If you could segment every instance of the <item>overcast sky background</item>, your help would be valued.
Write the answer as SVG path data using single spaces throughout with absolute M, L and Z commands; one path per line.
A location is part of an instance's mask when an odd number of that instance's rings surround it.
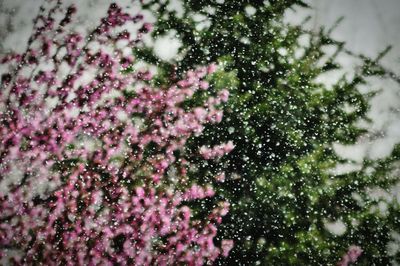
M 312 15 L 310 27 L 317 29 L 321 26 L 332 26 L 339 17 L 343 16 L 344 20 L 337 29 L 332 33 L 336 39 L 346 42 L 346 47 L 357 53 L 363 53 L 372 57 L 377 54 L 390 44 L 393 45 L 393 50 L 383 59 L 384 65 L 400 75 L 400 0 L 306 0 L 314 9 L 288 13 L 288 19 L 293 22 L 300 21 L 307 15 Z M 375 89 L 382 89 L 382 93 L 372 100 L 372 108 L 370 115 L 374 122 L 369 128 L 371 132 L 371 138 L 360 140 L 359 144 L 348 147 L 337 145 L 337 152 L 343 156 L 356 160 L 361 160 L 365 155 L 373 158 L 384 157 L 390 153 L 395 143 L 400 143 L 400 86 L 392 82 L 379 80 L 370 85 Z M 31 31 L 32 20 L 43 0 L 0 0 L 0 52 L 12 49 L 22 50 Z M 74 1 L 68 0 L 64 2 L 75 2 L 78 6 L 82 26 L 93 24 L 105 13 L 110 1 L 102 0 Z M 176 44 L 172 39 L 160 43 L 157 48 L 166 51 L 172 51 L 177 49 Z M 341 62 L 350 70 L 355 63 L 350 57 L 342 57 Z M 334 77 L 325 77 L 327 82 Z M 131 3 L 127 0 L 119 2 Z
M 312 17 L 310 27 L 316 30 L 321 26 L 330 27 L 341 17 L 345 18 L 333 32 L 333 37 L 338 40 L 346 42 L 346 48 L 356 53 L 361 53 L 374 58 L 377 54 L 385 49 L 388 45 L 392 45 L 392 50 L 382 61 L 383 65 L 400 75 L 400 0 L 306 0 L 314 9 L 288 13 L 288 21 L 299 22 L 308 14 Z M 372 89 L 382 89 L 381 93 L 371 101 L 372 107 L 369 116 L 373 119 L 373 124 L 369 125 L 370 137 L 360 140 L 359 144 L 347 147 L 338 145 L 337 152 L 343 156 L 360 162 L 364 157 L 379 158 L 386 156 L 392 151 L 394 145 L 400 142 L 400 85 L 388 80 L 374 80 L 368 85 Z M 349 70 L 353 69 L 357 62 L 348 56 L 342 56 L 339 61 Z M 328 82 L 335 77 L 327 76 L 324 80 Z
M 361 53 L 373 57 L 383 50 L 389 45 L 393 46 L 392 51 L 381 61 L 388 67 L 400 75 L 400 0 L 313 0 L 308 2 L 315 8 L 311 13 L 313 17 L 313 23 L 315 28 L 324 25 L 328 26 L 333 25 L 338 18 L 343 15 L 344 19 L 337 29 L 333 32 L 333 36 L 340 40 L 346 41 L 346 47 L 354 52 Z M 370 117 L 374 120 L 374 124 L 370 126 L 370 130 L 375 137 L 368 143 L 362 140 L 359 146 L 346 148 L 344 152 L 351 156 L 360 158 L 362 154 L 367 154 L 372 158 L 382 157 L 390 153 L 394 144 L 400 142 L 400 85 L 389 81 L 376 81 L 370 85 L 383 91 L 371 102 L 372 106 Z M 354 62 L 349 58 L 345 58 L 345 63 L 350 67 Z

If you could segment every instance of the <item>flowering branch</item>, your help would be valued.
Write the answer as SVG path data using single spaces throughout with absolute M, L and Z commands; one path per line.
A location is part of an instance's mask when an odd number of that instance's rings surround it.
M 34 30 L 25 53 L 9 55 L 0 60 L 10 71 L 2 75 L 0 98 L 0 181 L 4 189 L 0 194 L 0 259 L 16 264 L 42 263 L 49 265 L 64 263 L 69 265 L 102 264 L 168 265 L 179 263 L 198 265 L 213 261 L 220 255 L 227 256 L 234 242 L 223 239 L 221 249 L 214 245 L 217 228 L 229 207 L 228 202 L 221 202 L 203 221 L 191 220 L 191 211 L 183 202 L 213 196 L 214 190 L 187 183 L 185 175 L 188 164 L 185 160 L 184 145 L 192 135 L 201 133 L 205 124 L 220 122 L 223 113 L 217 109 L 221 101 L 211 97 L 202 105 L 186 111 L 180 105 L 192 97 L 194 92 L 208 89 L 207 76 L 216 70 L 214 65 L 189 71 L 186 78 L 167 88 L 151 88 L 144 83 L 152 78 L 149 71 L 135 71 L 124 75 L 121 71 L 135 63 L 130 51 L 151 28 L 150 24 L 140 22 L 144 16 L 138 14 L 133 16 L 124 12 L 117 4 L 111 4 L 106 16 L 88 37 L 66 30 L 77 9 L 72 5 L 65 11 L 58 0 L 45 16 L 43 7 L 35 22 Z M 142 23 L 138 31 L 133 34 L 125 29 L 129 23 Z M 170 168 L 180 169 L 175 177 L 179 184 L 170 181 L 168 172 Z M 227 100 L 228 92 L 221 92 L 222 102 Z M 57 20 L 58 15 L 64 12 L 65 16 Z M 175 151 L 181 151 L 179 158 Z

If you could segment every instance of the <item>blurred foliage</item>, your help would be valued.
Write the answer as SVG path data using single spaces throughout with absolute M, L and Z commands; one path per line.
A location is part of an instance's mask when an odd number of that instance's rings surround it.
M 151 48 L 143 48 L 134 51 L 136 56 L 159 67 L 158 82 L 162 84 L 172 76 L 178 77 L 188 69 L 218 61 L 221 70 L 213 74 L 211 91 L 228 88 L 231 94 L 229 102 L 224 108 L 224 119 L 220 125 L 207 127 L 204 134 L 191 140 L 189 149 L 196 149 L 205 143 L 212 145 L 231 140 L 236 144 L 234 151 L 217 163 L 201 164 L 199 158 L 191 158 L 204 175 L 191 177 L 205 183 L 215 182 L 219 197 L 227 198 L 231 203 L 231 209 L 220 228 L 220 238 L 234 238 L 235 247 L 228 257 L 217 262 L 221 265 L 334 265 L 351 245 L 360 245 L 364 251 L 356 265 L 388 265 L 395 255 L 387 253 L 386 246 L 391 239 L 391 231 L 400 229 L 400 216 L 398 202 L 383 203 L 370 197 L 369 188 L 382 188 L 386 190 L 400 180 L 393 173 L 400 155 L 400 149 L 398 145 L 390 157 L 378 160 L 364 160 L 357 170 L 348 173 L 336 174 L 331 171 L 339 165 L 353 162 L 338 157 L 333 150 L 333 143 L 354 144 L 367 130 L 359 126 L 361 120 L 368 121 L 369 100 L 375 93 L 362 94 L 358 88 L 368 84 L 368 78 L 372 76 L 396 78 L 394 74 L 382 67 L 379 62 L 386 52 L 373 59 L 352 54 L 344 49 L 344 44 L 331 38 L 332 29 L 321 28 L 318 32 L 307 31 L 306 21 L 299 25 L 288 24 L 283 19 L 286 11 L 295 8 L 308 8 L 307 4 L 300 0 L 234 1 L 221 1 L 193 0 L 183 1 L 183 16 L 170 8 L 170 1 L 148 1 L 143 5 L 158 17 L 153 34 L 156 39 L 173 29 L 182 43 L 178 60 L 167 62 L 158 59 Z M 340 54 L 359 58 L 361 63 L 351 74 L 346 73 L 330 87 L 316 80 L 320 75 L 344 69 L 336 60 Z M 326 228 L 325 223 L 341 220 L 347 228 L 341 236 L 330 233 Z M 216 183 L 212 177 L 223 170 L 228 178 L 224 183 Z M 379 205 L 387 204 L 387 212 L 373 211 Z

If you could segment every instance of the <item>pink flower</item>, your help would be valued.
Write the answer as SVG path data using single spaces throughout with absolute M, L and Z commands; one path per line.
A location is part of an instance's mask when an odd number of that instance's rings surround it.
M 207 115 L 207 111 L 203 108 L 202 107 L 198 107 L 194 109 L 194 113 L 197 120 L 201 122 L 203 122 L 205 119 Z
M 207 73 L 210 74 L 214 73 L 217 69 L 217 65 L 215 63 L 211 63 L 208 67 L 207 69 Z
M 210 118 L 208 118 L 210 122 L 215 123 L 220 123 L 222 121 L 223 113 L 221 110 L 215 110 L 211 112 L 210 111 L 209 117 Z
M 221 242 L 222 256 L 226 257 L 228 256 L 231 249 L 233 248 L 234 244 L 233 240 L 222 240 Z
M 347 266 L 351 263 L 352 263 L 356 262 L 361 255 L 363 251 L 360 246 L 353 245 L 349 247 L 347 253 L 343 255 L 341 261 L 339 261 L 337 265 L 340 266 Z
M 232 141 L 228 141 L 224 146 L 223 149 L 224 147 L 224 152 L 226 153 L 230 153 L 234 148 L 235 146 Z
M 127 264 L 129 257 L 139 265 L 172 265 L 176 264 L 199 265 L 215 261 L 222 252 L 226 256 L 233 243 L 224 241 L 221 249 L 213 244 L 218 227 L 230 204 L 224 203 L 211 209 L 204 219 L 195 219 L 185 202 L 214 196 L 215 192 L 211 186 L 189 183 L 187 174 L 191 166 L 189 160 L 194 155 L 186 153 L 185 144 L 193 136 L 201 133 L 205 125 L 222 121 L 222 110 L 218 110 L 221 99 L 210 95 L 205 102 L 190 108 L 183 108 L 182 103 L 197 93 L 207 94 L 198 88 L 206 89 L 209 85 L 205 77 L 216 70 L 216 64 L 188 71 L 186 77 L 166 88 L 144 87 L 142 81 L 154 78 L 149 71 L 135 71 L 121 74 L 121 69 L 128 67 L 135 59 L 125 53 L 140 42 L 143 34 L 151 30 L 152 24 L 145 23 L 137 35 L 126 31 L 126 24 L 139 21 L 143 15 L 132 17 L 116 4 L 111 4 L 107 14 L 87 37 L 65 30 L 76 10 L 73 6 L 61 14 L 62 7 L 50 8 L 43 25 L 35 24 L 31 40 L 39 49 L 29 48 L 22 54 L 8 57 L 2 60 L 10 70 L 2 76 L 4 88 L 0 93 L 0 102 L 8 103 L 0 114 L 0 177 L 9 176 L 15 165 L 26 178 L 23 184 L 11 183 L 8 193 L 0 194 L 0 249 L 17 249 L 16 255 L 0 252 L 0 260 L 16 264 L 36 264 L 53 265 L 55 257 L 70 265 L 98 265 Z M 200 151 L 206 159 L 217 159 L 231 151 L 235 145 L 231 142 L 209 148 L 201 146 Z M 42 193 L 43 200 L 34 200 L 30 195 L 38 183 L 49 184 L 49 189 Z M 152 240 L 165 236 L 164 248 Z M 67 55 L 58 57 L 57 52 L 65 46 Z M 68 68 L 69 75 L 65 76 L 64 66 Z M 59 23 L 52 22 L 59 17 L 63 20 Z M 54 248 L 62 243 L 63 249 Z M 53 109 L 47 109 L 50 102 Z M 135 92 L 127 90 L 135 87 Z M 116 95 L 109 97 L 113 91 Z
M 199 151 L 200 155 L 202 155 L 203 158 L 207 160 L 221 157 L 225 154 L 230 153 L 234 148 L 235 147 L 232 141 L 229 141 L 229 142 L 219 145 L 217 145 L 211 148 L 207 148 L 206 146 L 202 146 Z
M 224 89 L 219 92 L 219 96 L 222 102 L 227 102 L 229 97 L 229 91 L 225 89 Z
M 200 89 L 204 90 L 208 89 L 209 85 L 210 84 L 206 81 L 200 81 L 199 85 Z
M 202 146 L 200 149 L 199 153 L 201 154 L 203 158 L 207 160 L 212 158 L 214 154 L 212 149 L 207 148 L 206 146 Z
M 358 258 L 362 253 L 363 252 L 362 249 L 358 246 L 350 246 L 347 254 L 348 254 L 350 261 L 354 263 L 355 262 L 356 262 Z
M 152 31 L 153 27 L 153 24 L 149 23 L 144 23 L 140 31 L 144 33 L 148 33 L 148 32 Z

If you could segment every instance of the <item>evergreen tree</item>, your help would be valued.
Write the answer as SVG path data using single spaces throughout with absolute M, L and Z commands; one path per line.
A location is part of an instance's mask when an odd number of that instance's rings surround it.
M 158 66 L 159 72 L 155 82 L 161 84 L 170 82 L 173 76 L 179 77 L 189 69 L 215 61 L 224 68 L 214 74 L 210 94 L 227 87 L 230 93 L 230 100 L 224 107 L 224 117 L 218 127 L 207 127 L 203 135 L 192 138 L 189 149 L 194 149 L 206 143 L 211 145 L 230 140 L 234 141 L 235 149 L 217 162 L 204 163 L 194 156 L 191 161 L 199 166 L 192 178 L 204 183 L 215 182 L 219 197 L 228 199 L 231 204 L 231 211 L 224 219 L 219 233 L 221 238 L 235 239 L 235 246 L 228 258 L 221 258 L 220 265 L 331 265 L 339 261 L 352 244 L 361 247 L 363 252 L 357 263 L 361 265 L 388 265 L 395 255 L 387 252 L 386 246 L 391 238 L 391 231 L 399 229 L 399 214 L 398 201 L 390 202 L 387 214 L 375 210 L 381 199 L 373 199 L 369 196 L 371 187 L 387 189 L 399 179 L 392 173 L 400 155 L 400 150 L 397 146 L 390 157 L 379 160 L 364 160 L 359 170 L 341 174 L 333 174 L 331 170 L 343 163 L 350 162 L 335 155 L 333 143 L 352 144 L 368 130 L 360 126 L 360 121 L 368 121 L 369 100 L 375 93 L 364 94 L 359 91 L 360 86 L 366 85 L 370 76 L 397 78 L 391 72 L 383 68 L 379 62 L 387 51 L 372 59 L 359 56 L 362 62 L 353 75 L 344 75 L 331 87 L 316 81 L 318 76 L 343 68 L 336 60 L 339 54 L 354 55 L 344 49 L 344 44 L 331 38 L 331 30 L 322 29 L 318 32 L 308 31 L 304 25 L 290 25 L 284 21 L 285 11 L 292 8 L 308 8 L 301 0 L 234 1 L 182 0 L 183 16 L 170 8 L 171 1 L 149 1 L 143 5 L 157 16 L 153 37 L 159 37 L 174 29 L 182 44 L 178 59 L 171 63 L 159 59 L 150 48 L 143 47 L 134 51 L 137 57 Z M 343 234 L 335 235 L 326 230 L 326 223 L 339 220 L 347 227 Z M 187 103 L 188 107 L 204 99 L 200 96 Z M 327 47 L 336 52 L 329 54 L 325 52 Z

